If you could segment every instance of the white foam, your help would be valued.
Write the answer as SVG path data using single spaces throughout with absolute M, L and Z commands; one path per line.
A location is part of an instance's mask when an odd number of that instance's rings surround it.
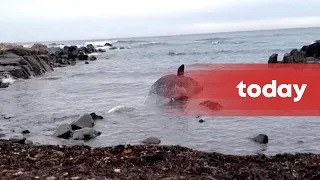
M 135 108 L 126 106 L 120 105 L 118 106 L 117 106 L 109 110 L 108 113 L 115 113 L 126 112 L 130 112 L 134 110 L 134 109 Z
M 5 75 L 5 77 L 2 77 L 0 80 L 3 84 L 4 83 L 13 84 L 16 80 L 10 76 L 9 75 Z

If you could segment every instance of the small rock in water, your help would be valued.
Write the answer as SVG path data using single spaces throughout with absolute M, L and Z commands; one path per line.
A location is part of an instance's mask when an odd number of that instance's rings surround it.
M 199 104 L 200 106 L 204 106 L 210 109 L 211 110 L 220 110 L 224 107 L 222 105 L 216 102 L 209 101 L 205 101 Z
M 259 143 L 266 144 L 268 143 L 268 136 L 264 134 L 260 134 L 252 139 L 254 140 L 254 141 Z
M 200 118 L 199 123 L 201 123 L 205 122 L 202 118 L 201 120 Z
M 150 137 L 142 141 L 142 143 L 147 144 L 160 144 L 161 142 L 161 140 L 156 137 Z
M 97 115 L 93 112 L 90 114 L 93 119 L 96 120 L 101 119 L 105 119 L 101 116 Z
M 85 64 L 89 64 L 89 62 L 87 61 L 85 61 Z
M 31 132 L 29 130 L 26 130 L 22 131 L 22 134 L 29 134 Z
M 2 133 L 0 133 L 0 138 L 7 136 L 6 135 Z
M 91 128 L 84 128 L 74 131 L 73 135 L 73 139 L 76 140 L 88 140 L 96 137 L 101 135 L 101 132 L 95 130 Z

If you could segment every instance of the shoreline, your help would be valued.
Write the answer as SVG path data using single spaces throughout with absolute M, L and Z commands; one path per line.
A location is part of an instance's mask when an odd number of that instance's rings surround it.
M 97 179 L 110 179 L 114 180 L 121 179 L 226 179 L 306 179 L 313 180 L 320 178 L 320 154 L 279 154 L 274 156 L 258 155 L 247 155 L 243 156 L 231 155 L 225 155 L 220 153 L 199 151 L 180 146 L 142 145 L 122 145 L 107 147 L 92 148 L 89 146 L 78 146 L 40 145 L 38 146 L 14 143 L 4 140 L 0 140 L 0 170 L 2 179 Z

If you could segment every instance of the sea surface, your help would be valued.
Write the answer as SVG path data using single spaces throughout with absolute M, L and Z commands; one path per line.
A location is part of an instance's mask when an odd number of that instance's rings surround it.
M 55 42 L 69 45 L 83 45 L 91 43 L 96 46 L 109 42 L 118 47 L 127 47 L 124 49 L 108 50 L 104 53 L 96 54 L 98 60 L 87 65 L 83 63 L 63 68 L 58 68 L 53 72 L 48 73 L 43 76 L 27 80 L 19 80 L 15 82 L 8 88 L 0 90 L 0 132 L 9 137 L 27 129 L 31 132 L 29 139 L 35 143 L 46 144 L 77 144 L 82 143 L 92 146 L 106 146 L 122 144 L 138 144 L 148 136 L 155 136 L 161 139 L 163 145 L 181 145 L 200 150 L 242 155 L 249 154 L 263 153 L 267 154 L 305 152 L 320 153 L 320 119 L 316 117 L 202 117 L 206 122 L 199 123 L 197 118 L 192 116 L 171 116 L 160 107 L 155 106 L 145 103 L 150 86 L 165 73 L 176 70 L 181 64 L 186 64 L 186 71 L 195 64 L 212 63 L 267 63 L 269 56 L 274 53 L 279 53 L 279 58 L 292 49 L 307 45 L 320 38 L 320 28 L 311 28 L 309 29 L 299 29 L 241 32 L 161 37 L 110 39 Z M 84 113 L 91 112 L 101 115 L 105 118 L 97 122 L 95 128 L 102 132 L 101 136 L 86 142 L 60 140 L 51 135 L 60 124 L 72 122 Z M 270 142 L 266 145 L 261 145 L 251 141 L 250 138 L 261 133 L 267 134 Z M 109 110 L 118 106 L 129 107 L 120 113 L 108 113 Z M 54 42 L 44 42 L 49 44 Z

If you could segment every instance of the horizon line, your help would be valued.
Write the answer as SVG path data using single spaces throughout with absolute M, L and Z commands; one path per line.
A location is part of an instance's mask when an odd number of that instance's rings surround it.
M 167 35 L 162 35 L 144 36 L 134 36 L 122 37 L 106 38 L 102 38 L 86 39 L 82 39 L 64 40 L 52 40 L 34 41 L 26 41 L 16 42 L 12 42 L 12 44 L 27 43 L 35 43 L 54 42 L 58 42 L 77 41 L 89 41 L 108 40 L 120 39 L 139 38 L 144 38 L 163 37 L 184 36 L 199 35 L 211 34 L 228 33 L 247 32 L 266 31 L 282 30 L 301 29 L 309 29 L 320 28 L 320 26 L 309 26 L 311 27 L 307 27 L 283 28 L 265 29 L 253 30 L 244 30 L 228 31 L 224 31 L 205 33 L 192 33 Z M 9 43 L 7 42 L 0 42 L 1 43 Z

